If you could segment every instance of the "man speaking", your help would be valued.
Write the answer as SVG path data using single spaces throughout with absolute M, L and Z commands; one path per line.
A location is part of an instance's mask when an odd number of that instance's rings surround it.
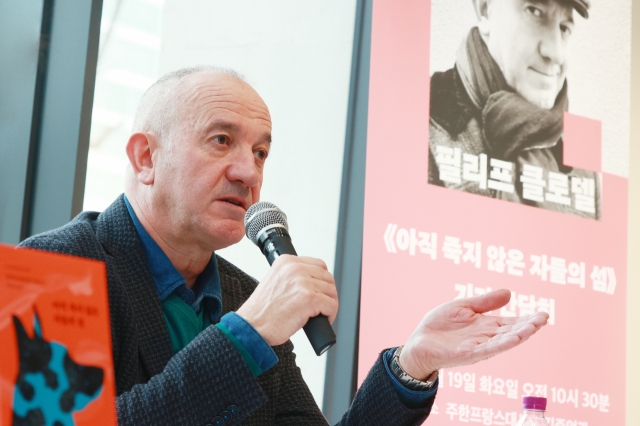
M 240 241 L 244 234 L 244 217 L 247 209 L 259 200 L 264 170 L 271 144 L 271 121 L 268 108 L 257 93 L 233 71 L 209 67 L 183 69 L 164 76 L 146 92 L 140 103 L 126 150 L 130 162 L 125 191 L 104 213 L 84 212 L 64 227 L 27 239 L 21 246 L 81 256 L 106 262 L 107 267 L 117 398 L 117 412 L 119 425 L 326 425 L 296 365 L 290 338 L 312 317 L 323 314 L 333 321 L 339 308 L 335 283 L 324 262 L 310 257 L 280 256 L 259 283 L 214 253 Z M 481 315 L 507 304 L 511 293 L 505 290 L 478 297 L 446 303 L 427 314 L 404 347 L 382 351 L 340 425 L 420 425 L 428 415 L 436 393 L 439 368 L 475 363 L 519 345 L 546 323 L 548 317 L 544 312 L 521 318 L 502 318 Z

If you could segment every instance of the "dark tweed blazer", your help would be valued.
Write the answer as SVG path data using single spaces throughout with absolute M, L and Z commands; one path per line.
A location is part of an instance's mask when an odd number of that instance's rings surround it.
M 279 360 L 275 367 L 255 379 L 240 354 L 217 327 L 209 327 L 179 353 L 172 357 L 170 341 L 159 300 L 142 245 L 121 195 L 104 213 L 84 212 L 67 225 L 25 240 L 20 246 L 80 256 L 106 262 L 117 397 L 116 405 L 119 425 L 145 426 L 172 425 L 204 426 L 231 404 L 240 408 L 224 425 L 327 425 L 326 421 L 314 401 L 295 363 L 292 342 L 274 348 Z M 398 398 L 379 358 L 340 424 L 345 425 L 406 425 L 421 424 L 428 415 L 433 401 L 426 408 L 414 410 L 406 408 Z M 252 293 L 256 285 L 256 281 L 219 256 L 218 261 L 222 289 L 223 313 L 237 310 Z

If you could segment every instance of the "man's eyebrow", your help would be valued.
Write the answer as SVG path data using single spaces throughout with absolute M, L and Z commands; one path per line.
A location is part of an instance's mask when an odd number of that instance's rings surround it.
M 227 121 L 220 120 L 216 120 L 207 125 L 204 130 L 204 134 L 208 134 L 212 132 L 221 130 L 225 131 L 236 132 L 240 130 L 240 127 L 236 123 Z M 261 139 L 265 141 L 271 145 L 272 141 L 272 137 L 270 132 L 265 132 Z

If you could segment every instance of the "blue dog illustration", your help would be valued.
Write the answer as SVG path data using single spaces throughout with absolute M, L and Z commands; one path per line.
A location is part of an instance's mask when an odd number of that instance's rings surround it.
M 39 318 L 36 312 L 34 319 L 34 336 L 31 338 L 18 318 L 13 316 L 14 325 L 18 343 L 19 361 L 19 371 L 14 392 L 13 409 L 13 426 L 74 426 L 72 412 L 84 409 L 91 401 L 99 396 L 103 381 L 103 369 L 95 367 L 79 365 L 71 359 L 65 346 L 57 342 L 46 341 L 43 336 Z

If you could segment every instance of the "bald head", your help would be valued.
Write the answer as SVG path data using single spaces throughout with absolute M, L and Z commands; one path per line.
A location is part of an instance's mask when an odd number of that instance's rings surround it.
M 151 228 L 161 240 L 171 245 L 190 247 L 198 246 L 202 253 L 214 251 L 239 241 L 244 234 L 244 215 L 249 206 L 259 200 L 265 162 L 271 147 L 271 118 L 268 108 L 257 92 L 236 73 L 223 69 L 208 67 L 182 70 L 167 75 L 154 84 L 144 95 L 137 112 L 133 132 L 127 144 L 126 151 L 130 162 L 125 183 L 125 193 L 146 229 Z
M 240 74 L 231 69 L 213 66 L 197 66 L 177 70 L 166 74 L 157 81 L 144 93 L 137 108 L 131 133 L 150 132 L 158 135 L 161 141 L 170 141 L 172 132 L 188 111 L 189 102 L 193 96 L 193 81 L 203 74 L 213 75 L 217 74 L 222 78 L 234 80 L 239 83 L 248 85 Z

